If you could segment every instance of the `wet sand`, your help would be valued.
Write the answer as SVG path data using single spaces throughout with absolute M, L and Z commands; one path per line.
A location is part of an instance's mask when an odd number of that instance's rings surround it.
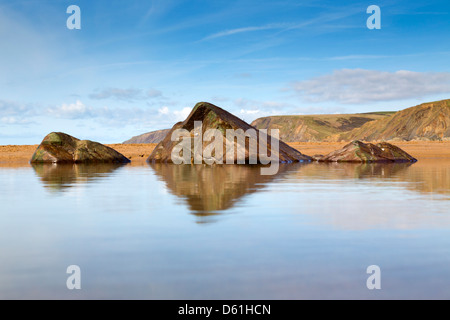
M 408 142 L 401 141 L 392 143 L 401 148 L 419 160 L 429 160 L 450 159 L 450 141 L 412 141 Z M 19 167 L 27 165 L 38 145 L 8 145 L 6 146 L 0 146 L 0 167 Z M 131 165 L 142 165 L 154 149 L 157 144 L 110 144 L 109 146 L 123 154 L 132 161 Z M 343 147 L 347 143 L 325 142 L 293 142 L 288 144 L 303 153 L 311 156 L 320 154 L 323 155 Z

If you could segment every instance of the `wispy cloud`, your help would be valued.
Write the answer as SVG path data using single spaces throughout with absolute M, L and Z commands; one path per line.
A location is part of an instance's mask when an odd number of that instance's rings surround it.
M 112 107 L 107 105 L 101 106 L 93 106 L 78 99 L 73 102 L 63 103 L 46 107 L 36 104 L 25 104 L 13 101 L 8 101 L 0 100 L 0 125 L 20 125 L 34 123 L 38 123 L 44 118 L 49 121 L 62 120 L 70 120 L 74 124 L 83 122 L 87 120 L 93 120 L 104 127 L 115 128 L 119 126 L 132 125 L 140 127 L 148 125 L 157 128 L 164 126 L 172 125 L 176 122 L 185 119 L 190 112 L 191 108 L 170 109 L 166 104 L 163 105 L 150 107 L 146 104 L 139 107 L 134 106 Z M 169 101 L 169 105 L 176 105 L 175 101 Z
M 279 37 L 281 33 L 282 33 L 298 29 L 302 29 L 314 26 L 318 26 L 319 30 L 314 31 L 317 35 L 323 32 L 327 33 L 341 29 L 340 26 L 333 25 L 331 29 L 328 23 L 332 22 L 334 23 L 337 21 L 344 19 L 361 12 L 361 8 L 358 6 L 350 6 L 348 7 L 342 8 L 339 10 L 335 10 L 317 16 L 308 20 L 303 21 L 295 24 L 290 25 L 276 33 L 274 36 Z M 350 26 L 346 26 L 343 28 L 347 28 Z
M 210 100 L 211 101 L 214 103 L 215 102 L 226 102 L 230 100 L 228 97 L 220 96 L 212 96 Z
M 160 97 L 162 96 L 162 92 L 158 90 L 152 88 L 148 90 L 147 91 L 146 93 L 147 97 L 152 98 Z
M 233 35 L 241 33 L 253 32 L 258 31 L 269 30 L 278 29 L 282 29 L 287 27 L 290 25 L 285 24 L 276 23 L 272 24 L 269 24 L 261 26 L 252 26 L 233 29 L 226 30 L 215 33 L 208 36 L 202 39 L 201 41 L 205 41 L 219 38 Z
M 241 117 L 245 120 L 249 122 L 254 120 L 259 117 L 284 114 L 295 113 L 298 107 L 293 105 L 289 103 L 278 101 L 263 101 L 244 98 L 238 98 L 233 101 L 234 107 L 239 110 L 238 112 Z
M 34 122 L 28 119 L 26 119 L 18 117 L 12 116 L 8 116 L 10 117 L 1 117 L 0 119 L 0 123 L 10 125 L 22 125 L 34 123 Z
M 350 104 L 358 104 L 370 102 L 385 101 L 390 101 L 414 98 L 422 98 L 429 95 L 436 94 L 445 94 L 450 93 L 450 72 L 416 72 L 403 70 L 392 72 L 358 69 L 342 69 L 329 74 L 313 78 L 308 80 L 296 82 L 292 84 L 292 89 L 307 101 L 316 102 L 320 102 L 329 101 Z
M 273 36 L 277 36 L 284 32 L 293 30 L 298 29 L 302 29 L 306 27 L 319 24 L 323 25 L 326 23 L 335 21 L 343 19 L 360 12 L 362 8 L 349 7 L 335 12 L 328 13 L 315 17 L 311 19 L 299 22 L 283 23 L 272 23 L 259 26 L 250 26 L 232 29 L 225 30 L 209 35 L 199 41 L 205 41 L 233 35 L 237 34 L 244 33 L 268 30 L 280 30 Z M 334 25 L 333 28 L 337 28 Z
M 1 122 L 5 124 L 20 124 L 29 123 L 29 118 L 37 114 L 37 109 L 35 105 L 31 104 L 26 104 L 13 101 L 0 100 L 0 112 Z
M 130 89 L 114 88 L 106 88 L 100 91 L 90 94 L 89 98 L 96 100 L 110 99 L 114 99 L 123 101 L 127 101 L 131 102 L 137 100 L 142 100 L 150 98 L 156 98 L 162 96 L 162 92 L 158 90 L 152 88 L 148 89 L 145 93 L 140 89 L 128 88 Z
M 335 61 L 344 60 L 356 60 L 375 59 L 380 59 L 393 57 L 395 56 L 381 55 L 373 55 L 359 54 L 361 55 L 356 54 L 354 55 L 338 56 L 326 58 L 322 59 L 325 60 Z
M 92 99 L 99 100 L 113 98 L 118 100 L 131 101 L 138 99 L 139 99 L 142 93 L 142 90 L 138 89 L 130 89 L 110 88 L 106 88 L 97 93 L 93 93 L 88 96 Z
M 165 14 L 171 10 L 178 4 L 177 1 L 165 0 L 153 0 L 147 5 L 149 6 L 145 14 L 141 20 L 139 24 L 140 25 L 144 24 L 146 22 L 152 17 L 157 16 L 161 16 Z

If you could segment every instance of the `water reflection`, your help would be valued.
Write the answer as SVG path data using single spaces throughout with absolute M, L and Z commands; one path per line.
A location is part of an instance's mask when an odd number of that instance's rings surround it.
M 301 173 L 305 175 L 318 176 L 324 173 L 329 173 L 328 178 L 337 180 L 351 178 L 356 179 L 363 179 L 372 177 L 381 178 L 388 178 L 394 176 L 400 172 L 405 170 L 411 166 L 411 163 L 365 163 L 361 164 L 353 163 L 316 163 L 315 165 L 310 167 L 306 172 Z
M 291 210 L 296 213 L 307 213 L 312 215 L 319 224 L 328 224 L 338 229 L 351 230 L 386 229 L 409 230 L 425 228 L 434 229 L 450 225 L 450 217 L 448 209 L 448 205 L 450 198 L 450 161 L 430 161 L 412 164 L 365 164 L 337 163 L 329 164 L 315 163 L 305 167 L 301 171 L 293 172 L 282 181 L 286 185 L 281 189 L 281 193 L 292 193 L 294 189 L 298 196 L 297 204 L 302 208 Z
M 45 188 L 52 192 L 62 192 L 67 190 L 77 184 L 81 184 L 93 182 L 110 175 L 116 170 L 125 164 L 31 164 L 37 176 L 39 177 Z
M 295 174 L 296 179 L 304 177 L 333 180 L 338 181 L 352 179 L 362 180 L 365 179 L 391 179 L 408 170 L 413 164 L 409 163 L 351 163 L 315 163 L 303 170 Z
M 244 196 L 255 192 L 265 187 L 266 184 L 281 176 L 288 171 L 292 170 L 297 171 L 307 164 L 292 164 L 280 165 L 279 172 L 275 175 L 260 175 L 260 166 L 238 165 L 226 165 L 218 166 L 196 165 L 179 165 L 155 163 L 150 165 L 154 171 L 166 184 L 170 192 L 186 201 L 192 213 L 200 217 L 206 217 L 218 214 L 222 211 L 232 207 Z M 212 220 L 204 219 L 198 222 L 209 222 Z
M 91 290 L 79 290 L 80 298 L 99 299 L 227 299 L 412 298 L 449 298 L 450 218 L 447 199 L 450 194 L 450 161 L 420 161 L 412 165 L 398 164 L 312 164 L 282 166 L 277 176 L 261 176 L 258 166 L 182 166 L 158 164 L 137 168 L 99 165 L 33 166 L 20 170 L 0 169 L 0 193 L 4 198 L 0 215 L 0 243 L 4 244 L 0 253 L 0 298 L 74 298 L 74 293 L 64 287 L 64 278 L 53 276 L 74 263 L 89 271 Z M 375 296 L 365 286 L 365 269 L 372 264 L 379 264 L 389 275 L 389 290 L 378 290 Z M 204 229 L 191 221 L 223 220 Z M 89 184 L 89 188 L 72 188 L 83 192 L 61 192 L 79 184 Z M 63 196 L 42 196 L 42 186 Z M 228 212 L 235 215 L 203 216 L 209 214 Z
M 301 179 L 307 177 L 311 178 L 326 179 L 332 181 L 339 181 L 351 179 L 365 180 L 371 179 L 375 182 L 379 181 L 406 182 L 402 186 L 407 189 L 421 193 L 432 193 L 450 196 L 450 160 L 425 160 L 413 164 L 409 163 L 368 163 L 364 164 L 346 163 L 315 163 L 307 167 L 303 170 L 295 174 L 295 177 Z
M 399 174 L 399 179 L 410 182 L 407 186 L 407 188 L 417 191 L 421 193 L 430 194 L 445 195 L 447 199 L 450 199 L 450 159 L 442 159 L 440 160 L 431 160 L 421 161 L 413 165 L 409 171 Z
M 213 221 L 211 217 L 235 206 L 246 195 L 254 193 L 266 187 L 268 183 L 276 181 L 280 182 L 287 181 L 294 183 L 296 192 L 303 192 L 305 187 L 302 183 L 309 182 L 320 183 L 325 181 L 327 185 L 339 188 L 342 183 L 353 183 L 350 181 L 369 183 L 377 190 L 377 186 L 389 186 L 432 196 L 442 199 L 450 199 L 450 160 L 429 161 L 414 163 L 370 164 L 338 163 L 314 163 L 281 165 L 277 175 L 261 175 L 259 166 L 227 165 L 222 166 L 151 164 L 150 166 L 158 178 L 165 183 L 169 191 L 188 205 L 189 211 L 199 217 L 199 222 L 208 222 Z M 79 164 L 75 165 L 65 164 L 33 164 L 33 169 L 45 188 L 52 192 L 63 192 L 78 184 L 86 184 L 98 181 L 107 177 L 124 165 L 116 164 Z

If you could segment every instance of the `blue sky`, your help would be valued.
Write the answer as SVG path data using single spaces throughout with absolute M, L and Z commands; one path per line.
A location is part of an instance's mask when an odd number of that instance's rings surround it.
M 135 135 L 158 129 L 169 128 L 176 122 L 184 119 L 196 102 L 207 101 L 222 107 L 249 122 L 261 116 L 284 114 L 346 113 L 404 109 L 424 102 L 450 98 L 450 1 L 322 1 L 258 1 L 104 0 L 46 0 L 10 1 L 0 0 L 0 144 L 38 144 L 48 132 L 62 131 L 83 139 L 90 139 L 105 143 L 121 142 Z M 366 27 L 367 7 L 373 4 L 381 7 L 381 30 L 370 30 Z M 81 10 L 81 30 L 68 30 L 66 8 L 77 4 Z

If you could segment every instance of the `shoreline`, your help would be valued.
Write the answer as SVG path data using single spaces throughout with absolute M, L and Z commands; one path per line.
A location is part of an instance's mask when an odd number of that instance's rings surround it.
M 440 160 L 450 160 L 450 141 L 394 141 L 393 144 L 401 148 L 420 161 L 429 159 Z M 31 158 L 38 145 L 0 145 L 0 167 L 22 167 L 28 165 Z M 105 144 L 121 153 L 131 160 L 131 165 L 143 165 L 157 144 Z M 324 155 L 341 148 L 349 142 L 288 142 L 287 144 L 304 154 L 311 156 L 319 154 Z

